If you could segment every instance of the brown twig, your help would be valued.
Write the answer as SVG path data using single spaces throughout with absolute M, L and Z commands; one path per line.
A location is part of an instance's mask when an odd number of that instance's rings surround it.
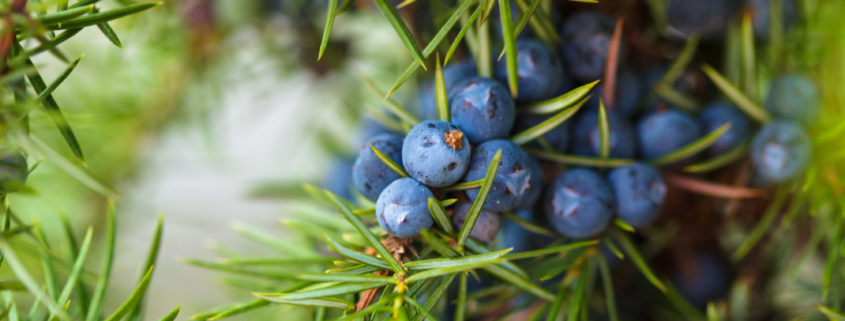
M 372 289 L 366 290 L 361 294 L 360 300 L 356 303 L 356 312 L 363 310 L 371 305 L 381 289 L 382 288 L 376 288 Z M 374 272 L 374 275 L 381 276 L 387 276 L 390 272 L 386 270 L 382 270 L 380 271 Z
M 23 14 L 28 0 L 12 0 L 10 7 L 10 12 L 6 14 L 2 29 L 6 31 L 0 36 L 0 63 L 2 63 L 2 69 L 0 69 L 0 74 L 7 74 L 9 70 L 7 62 L 11 50 L 15 43 L 16 39 L 14 24 L 14 22 L 10 16 L 15 13 Z
M 767 197 L 767 193 L 761 190 L 748 188 L 729 186 L 700 180 L 673 174 L 664 174 L 664 179 L 666 183 L 675 187 L 705 195 L 724 198 L 733 199 L 760 198 Z
M 603 81 L 603 87 L 602 98 L 604 103 L 607 108 L 613 108 L 615 100 L 615 89 L 617 73 L 619 62 L 619 54 L 621 43 L 622 28 L 624 24 L 624 18 L 620 17 L 617 21 L 615 29 L 608 50 L 605 68 L 605 73 Z

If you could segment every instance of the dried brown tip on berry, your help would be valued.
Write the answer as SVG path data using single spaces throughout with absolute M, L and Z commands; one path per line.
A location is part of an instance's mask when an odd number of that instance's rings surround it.
M 456 150 L 462 149 L 463 141 L 463 133 L 458 130 L 449 130 L 444 133 L 445 139 L 444 139 L 446 144 Z

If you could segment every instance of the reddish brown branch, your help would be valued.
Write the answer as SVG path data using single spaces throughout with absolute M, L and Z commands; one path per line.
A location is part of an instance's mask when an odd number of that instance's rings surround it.
M 755 198 L 762 198 L 768 195 L 762 190 L 748 188 L 729 186 L 700 180 L 673 174 L 665 174 L 664 179 L 668 185 L 705 195 L 716 197 L 732 199 Z
M 614 108 L 615 104 L 615 89 L 617 73 L 619 62 L 619 54 L 621 43 L 622 28 L 624 24 L 624 19 L 620 17 L 617 21 L 615 29 L 609 46 L 606 60 L 605 71 L 603 82 L 603 87 L 602 98 L 604 103 L 607 108 Z

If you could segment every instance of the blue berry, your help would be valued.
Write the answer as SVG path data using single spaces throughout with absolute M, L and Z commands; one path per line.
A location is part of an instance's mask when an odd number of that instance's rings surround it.
M 584 168 L 577 168 L 565 172 L 556 179 L 546 191 L 545 212 L 548 222 L 560 233 L 571 238 L 585 238 L 593 236 L 603 231 L 608 225 L 612 217 L 614 205 L 613 195 L 611 189 L 602 177 L 595 171 Z
M 401 164 L 402 159 L 403 137 L 391 134 L 380 134 L 370 139 L 367 144 L 362 145 L 360 152 L 354 163 L 352 175 L 353 182 L 357 190 L 365 197 L 373 201 L 377 199 L 384 188 L 400 177 L 400 176 L 384 164 L 375 154 L 370 145 L 374 147 L 398 164 Z
M 503 235 L 502 242 L 503 240 L 502 248 L 514 248 L 510 253 L 519 253 L 529 251 L 534 249 L 533 238 L 534 237 L 533 233 L 525 229 L 511 220 L 505 220 L 502 227 Z M 525 221 L 532 222 L 533 220 L 533 210 L 529 209 L 519 209 L 514 212 L 514 214 Z
M 581 113 L 577 119 L 572 129 L 572 135 L 573 139 L 572 146 L 572 153 L 585 156 L 598 156 L 601 142 L 598 121 L 598 110 L 588 110 Z M 635 156 L 637 148 L 637 143 L 633 128 L 627 120 L 620 117 L 615 111 L 609 110 L 607 112 L 610 131 L 610 156 L 614 158 L 631 158 Z
M 609 16 L 597 11 L 582 11 L 571 16 L 564 25 L 561 33 L 562 43 L 561 51 L 564 63 L 571 76 L 579 82 L 590 82 L 602 78 L 608 50 L 616 24 Z M 623 62 L 624 50 L 620 47 L 619 59 Z
M 335 194 L 348 200 L 353 199 L 352 186 L 353 186 L 352 173 L 353 163 L 345 159 L 339 159 L 333 163 L 328 173 L 323 179 L 322 186 Z
M 605 101 L 606 108 L 614 111 L 623 117 L 630 118 L 638 113 L 641 105 L 640 101 L 646 92 L 646 89 L 642 82 L 641 77 L 635 72 L 628 68 L 622 68 L 618 71 L 615 87 L 614 105 L 610 105 Z M 600 98 L 602 98 L 603 88 L 603 82 L 600 82 L 592 91 L 593 96 L 588 100 L 585 106 L 589 109 L 598 109 Z
M 770 15 L 771 0 L 749 0 L 748 5 L 750 6 L 755 36 L 759 39 L 768 39 L 769 35 Z M 795 0 L 781 0 L 783 19 L 783 26 L 787 27 L 794 23 L 797 19 L 797 12 Z
M 727 27 L 735 9 L 734 0 L 669 0 L 667 10 L 668 20 L 671 26 L 684 37 L 686 37 L 693 33 L 698 33 L 702 39 L 711 40 L 722 38 L 726 32 Z
M 811 158 L 811 141 L 808 135 L 801 126 L 794 122 L 783 120 L 778 120 L 767 123 L 753 138 L 751 154 L 756 173 L 765 181 L 773 183 L 781 182 L 795 177 L 807 167 Z
M 561 91 L 561 87 L 569 88 L 571 85 L 569 80 L 564 73 L 563 67 L 557 55 L 542 43 L 536 40 L 520 40 L 516 42 L 518 58 L 518 93 L 515 101 L 519 104 L 525 104 L 537 102 L 553 98 Z M 496 79 L 504 85 L 508 84 L 507 60 L 503 58 L 496 64 Z
M 516 207 L 522 209 L 527 208 L 532 208 L 541 197 L 543 189 L 543 172 L 539 162 L 535 159 L 529 157 L 529 168 L 531 176 L 529 181 L 529 185 L 524 194 L 522 201 Z
M 569 150 L 570 140 L 570 122 L 564 122 L 556 127 L 545 133 L 542 137 L 551 147 L 553 149 L 559 152 L 565 152 Z M 552 117 L 554 115 L 522 115 L 517 117 L 515 123 L 513 131 L 514 134 L 520 133 L 535 126 Z M 536 140 L 528 143 L 528 146 L 535 147 L 539 147 L 541 146 Z
M 433 197 L 431 191 L 423 185 L 410 178 L 400 178 L 386 187 L 378 198 L 376 205 L 376 214 L 379 225 L 391 235 L 402 238 L 408 238 L 418 236 L 422 230 L 430 228 L 434 222 L 428 208 L 428 199 Z
M 454 125 L 438 120 L 425 120 L 413 127 L 406 137 L 402 150 L 402 162 L 409 175 L 427 186 L 440 187 L 448 186 L 458 181 L 462 178 L 468 167 L 471 153 L 469 142 L 462 132 Z
M 696 140 L 702 136 L 701 127 L 698 121 L 688 114 L 674 109 L 657 110 L 641 119 L 638 125 L 638 134 L 642 157 L 648 159 L 653 159 L 678 149 Z
M 26 159 L 22 152 L 4 152 L 0 158 L 0 192 L 7 193 L 17 192 L 25 183 L 29 173 Z
M 676 264 L 677 265 L 670 274 L 670 278 L 680 294 L 690 303 L 694 306 L 700 309 L 704 309 L 709 302 L 719 300 L 728 294 L 733 280 L 732 272 L 729 263 L 723 258 L 713 253 L 703 252 L 697 252 L 689 255 Z
M 820 103 L 818 90 L 814 82 L 804 76 L 787 74 L 780 76 L 774 80 L 770 88 L 765 104 L 767 110 L 777 117 L 798 121 L 805 125 L 811 125 L 819 113 Z
M 488 78 L 476 77 L 467 79 L 455 86 L 449 94 L 451 122 L 457 126 L 467 137 L 472 144 L 478 144 L 488 140 L 507 137 L 514 124 L 516 111 L 514 102 L 507 88 L 496 81 Z
M 499 230 L 500 221 L 498 213 L 482 210 L 479 215 L 474 226 L 470 234 L 471 237 L 479 241 L 486 243 L 491 243 L 495 238 Z M 455 211 L 452 220 L 456 227 L 456 230 L 460 230 L 466 220 L 473 203 L 469 202 L 463 202 L 456 205 L 454 209 Z
M 710 103 L 701 113 L 699 116 L 704 132 L 708 133 L 713 131 L 727 123 L 731 123 L 730 129 L 723 134 L 716 142 L 707 149 L 707 154 L 711 156 L 718 156 L 738 146 L 744 142 L 750 137 L 752 124 L 748 116 L 737 108 L 732 103 L 725 101 Z
M 514 209 L 522 200 L 529 186 L 531 178 L 530 161 L 529 157 L 518 145 L 506 140 L 491 140 L 478 145 L 473 152 L 470 162 L 470 166 L 464 179 L 466 181 L 484 180 L 490 163 L 498 150 L 502 150 L 502 157 L 494 181 L 483 208 L 492 211 L 508 211 Z M 479 188 L 467 190 L 468 197 L 474 201 L 478 195 Z
M 635 227 L 641 227 L 649 224 L 658 216 L 666 194 L 666 186 L 660 174 L 656 168 L 643 162 L 627 166 L 613 169 L 608 175 L 608 181 L 616 199 L 616 213 L 622 220 Z
M 443 69 L 444 82 L 447 94 L 457 84 L 464 80 L 477 76 L 477 68 L 475 60 L 470 59 L 446 65 Z M 436 102 L 434 80 L 430 79 L 420 89 L 418 96 L 418 101 L 420 108 L 421 115 L 423 119 L 438 119 L 438 115 Z

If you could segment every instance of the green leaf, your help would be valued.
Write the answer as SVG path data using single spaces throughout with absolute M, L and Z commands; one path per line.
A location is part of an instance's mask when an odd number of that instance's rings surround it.
M 419 310 L 430 311 L 434 308 L 437 303 L 446 292 L 457 274 L 449 275 L 446 280 L 438 286 L 436 290 L 430 294 L 428 300 L 423 308 Z M 412 321 L 422 321 L 424 317 L 428 316 L 421 313 L 413 317 Z
M 445 81 L 439 55 L 439 53 L 436 57 L 435 89 L 435 93 L 436 103 L 438 115 L 439 120 L 446 122 L 450 122 L 450 114 L 448 100 L 446 90 Z
M 11 245 L 6 240 L 0 239 L 0 248 L 2 248 L 4 260 L 18 279 L 27 289 L 31 294 L 42 302 L 42 304 L 46 305 L 50 312 L 64 319 L 69 319 L 65 311 L 46 293 L 42 289 L 41 285 L 38 284 L 27 271 L 26 267 L 20 260 Z
M 137 13 L 154 7 L 162 3 L 142 3 L 130 5 L 123 7 L 102 12 L 92 14 L 58 23 L 49 25 L 47 27 L 52 30 L 61 29 L 70 29 L 81 28 L 107 22 L 113 20 Z
M 484 181 L 483 179 L 480 180 L 459 183 L 440 189 L 445 192 L 449 192 L 467 190 L 473 189 L 481 187 Z
M 460 44 L 462 40 L 473 24 L 479 17 L 483 10 L 483 6 L 478 6 L 476 9 L 467 20 L 455 38 L 446 54 L 444 61 L 444 65 L 448 62 Z M 468 0 L 465 2 L 469 2 L 473 0 Z
M 74 36 L 83 29 L 78 28 L 76 29 L 70 29 L 63 32 L 57 36 L 49 40 L 49 42 L 43 43 L 36 47 L 30 50 L 24 52 L 22 47 L 19 47 L 19 50 L 23 53 L 16 56 L 9 61 L 8 65 L 15 66 L 24 63 L 31 57 L 42 52 L 54 49 L 60 44 Z
M 256 268 L 248 268 L 236 266 L 225 265 L 217 263 L 191 259 L 181 259 L 182 263 L 202 268 L 238 275 L 242 275 L 273 280 L 287 280 L 295 278 L 295 273 L 268 269 Z
M 752 16 L 750 11 L 743 11 L 741 19 L 742 48 L 743 82 L 744 93 L 749 97 L 757 98 L 759 93 L 758 88 L 756 65 L 756 60 L 754 32 L 754 28 L 752 22 Z
M 759 221 L 759 222 L 733 254 L 731 257 L 735 262 L 739 261 L 747 255 L 765 234 L 773 223 L 776 217 L 789 194 L 790 189 L 788 184 L 782 184 L 778 189 L 775 195 L 763 216 Z
M 839 277 L 841 270 L 837 268 L 839 260 L 841 243 L 840 236 L 842 228 L 838 226 L 833 234 L 833 244 L 828 247 L 828 255 L 822 277 L 822 301 L 826 301 L 834 282 L 832 281 L 835 276 Z M 830 301 L 840 302 L 840 297 L 834 296 Z
M 598 124 L 600 144 L 599 153 L 599 158 L 607 158 L 610 156 L 611 146 L 611 131 L 607 114 L 603 101 L 600 99 L 598 118 Z
M 625 231 L 633 233 L 635 232 L 635 228 L 626 222 L 618 218 L 614 218 L 613 222 L 615 226 L 616 226 Z
M 444 256 L 449 257 L 453 257 L 461 255 L 454 249 L 428 230 L 422 230 L 421 235 L 422 239 L 434 250 Z
M 514 33 L 512 17 L 510 4 L 510 0 L 498 0 L 499 4 L 501 26 L 505 50 L 507 51 L 506 56 L 506 63 L 508 83 L 512 97 L 515 98 L 518 96 L 518 85 L 519 79 L 518 70 L 518 61 L 517 63 L 518 52 L 516 48 L 516 39 Z
M 515 223 L 522 228 L 531 232 L 537 234 L 553 237 L 557 234 L 549 230 L 534 224 L 523 219 L 515 215 L 511 212 L 501 212 L 500 214 Z
M 320 298 L 359 292 L 374 288 L 385 286 L 383 283 L 344 283 L 340 284 L 333 284 L 328 286 L 315 289 L 308 289 L 290 293 L 272 294 L 267 294 L 255 293 L 254 295 L 263 299 L 273 301 L 281 299 L 284 300 L 299 300 Z
M 458 235 L 458 251 L 463 253 L 463 248 L 480 214 L 497 174 L 497 171 L 502 157 L 501 150 L 498 150 L 489 164 L 484 181 L 474 202 Z
M 328 282 L 348 282 L 371 283 L 393 284 L 397 284 L 398 280 L 394 277 L 371 275 L 352 275 L 336 274 L 332 275 L 328 274 L 302 274 L 297 276 L 298 279 L 309 281 Z
M 330 269 L 326 271 L 326 273 L 345 274 L 366 274 L 378 271 L 383 269 L 381 268 L 361 264 L 363 265 L 357 265 L 352 267 L 339 269 Z
M 573 294 L 569 308 L 568 321 L 577 321 L 580 310 L 586 308 L 584 303 L 588 286 L 591 280 L 587 276 L 590 269 L 590 264 L 582 264 L 575 288 Z
M 398 103 L 391 99 L 381 92 L 372 80 L 364 74 L 359 72 L 359 76 L 367 87 L 380 99 L 385 103 L 385 108 L 393 114 L 404 121 L 412 125 L 414 125 L 420 122 L 418 118 L 408 111 Z M 384 1 L 386 0 L 379 0 Z
M 490 27 L 483 13 L 482 16 L 479 20 L 481 23 L 478 32 L 477 43 L 476 47 L 478 51 L 474 56 L 476 59 L 477 67 L 479 76 L 489 78 L 493 77 L 492 51 L 491 50 Z M 486 0 L 491 4 L 495 4 L 496 0 Z
M 560 38 L 551 20 L 549 15 L 542 6 L 539 8 L 540 14 L 534 14 L 528 21 L 532 28 L 538 38 L 549 46 L 553 47 L 561 42 Z M 523 14 L 529 11 L 528 4 L 523 0 L 515 0 L 516 5 Z
M 655 165 L 666 165 L 685 159 L 702 151 L 714 144 L 723 134 L 729 130 L 732 124 L 730 122 L 723 125 L 697 140 L 678 149 L 650 160 L 651 163 Z
M 667 290 L 665 295 L 670 304 L 674 306 L 683 316 L 683 320 L 700 321 L 704 321 L 705 319 L 700 310 L 687 301 L 670 282 L 666 282 Z
M 539 115 L 551 114 L 575 105 L 588 95 L 591 89 L 601 81 L 597 80 L 574 89 L 560 96 L 544 101 L 536 103 L 523 107 L 518 108 L 518 112 L 526 114 Z
M 829 308 L 819 304 L 815 304 L 815 306 L 818 310 L 832 321 L 845 321 L 845 314 L 835 311 Z
M 706 309 L 707 319 L 709 321 L 720 321 L 720 318 L 716 309 L 716 306 L 712 303 L 714 302 L 708 302 Z
M 658 82 L 653 88 L 654 92 L 660 97 L 671 105 L 688 112 L 694 113 L 698 111 L 700 107 L 700 103 L 693 98 L 681 91 L 665 84 Z
M 405 302 L 413 307 L 423 315 L 430 320 L 435 321 L 436 321 L 436 318 L 432 315 L 413 298 L 407 297 L 407 296 L 403 298 Z
M 143 297 L 149 284 L 149 283 L 153 270 L 151 266 L 138 285 L 127 300 L 111 315 L 104 321 L 115 321 L 120 320 L 139 304 Z
M 318 57 L 319 61 L 323 55 L 329 39 L 335 18 L 337 14 L 338 0 L 329 0 L 327 8 L 327 15 L 326 22 L 319 50 Z
M 566 295 L 569 292 L 560 289 L 555 297 L 554 301 L 552 301 L 550 306 L 548 306 L 549 310 L 546 320 L 554 321 L 563 318 L 561 317 L 559 318 Z
M 237 304 L 214 315 L 208 318 L 208 320 L 216 320 L 236 315 L 245 313 L 256 309 L 268 306 L 272 303 L 265 300 L 260 299 L 253 301 L 242 303 Z
M 413 37 L 401 18 L 392 6 L 387 0 L 373 0 L 381 12 L 391 25 L 408 51 L 420 65 L 424 70 L 426 68 L 423 56 Z
M 159 320 L 162 321 L 174 321 L 180 312 L 181 306 L 177 306 L 176 308 Z
M 616 159 L 604 158 L 606 159 L 591 157 L 565 154 L 545 151 L 533 148 L 523 148 L 527 153 L 537 158 L 561 164 L 594 167 L 617 167 L 630 165 L 636 163 L 637 161 L 633 159 Z
M 354 261 L 372 266 L 377 267 L 384 269 L 390 269 L 390 266 L 382 260 L 372 256 L 356 251 L 347 248 L 342 246 L 342 245 L 331 238 L 327 237 L 330 247 L 336 252 L 342 256 Z
M 58 305 L 65 305 L 68 301 L 73 290 L 77 286 L 77 282 L 83 269 L 85 260 L 90 246 L 93 234 L 93 229 L 89 228 L 87 231 L 78 255 L 72 267 L 71 271 L 68 275 L 68 277 L 64 287 L 61 292 L 57 301 Z M 50 318 L 57 316 L 52 312 Z
M 122 44 L 119 38 L 116 33 L 111 27 L 108 23 L 102 23 L 97 25 L 98 28 L 109 41 L 116 46 L 121 49 L 123 49 Z
M 450 264 L 445 267 L 440 268 L 428 269 L 422 272 L 414 274 L 406 279 L 406 283 L 412 283 L 434 277 L 450 274 L 472 270 L 498 263 L 503 261 L 500 256 L 499 258 L 486 258 L 482 260 L 462 260 L 460 264 Z M 509 249 L 505 251 L 511 250 Z
M 607 237 L 602 239 L 602 244 L 604 244 L 608 250 L 609 250 L 617 257 L 621 260 L 625 257 L 624 255 L 618 248 L 612 240 L 611 238 Z
M 217 262 L 223 265 L 239 265 L 243 266 L 264 265 L 280 266 L 297 265 L 308 265 L 324 263 L 330 263 L 337 257 L 330 257 L 298 257 L 294 258 L 280 257 L 262 257 L 240 258 L 225 258 Z
M 761 123 L 765 123 L 771 120 L 772 116 L 764 109 L 741 92 L 717 71 L 705 63 L 701 68 L 705 73 L 724 94 L 742 110 L 752 118 Z
M 371 148 L 375 154 L 385 165 L 396 173 L 401 177 L 409 177 L 409 174 L 405 171 L 403 167 L 396 163 L 391 159 L 376 148 L 372 144 L 368 143 Z
M 88 6 L 83 6 L 66 10 L 62 10 L 55 12 L 46 14 L 41 16 L 37 18 L 38 22 L 44 25 L 48 25 L 58 23 L 78 17 L 87 13 L 94 9 L 94 5 L 86 5 Z
M 746 155 L 746 151 L 748 150 L 748 144 L 741 144 L 726 152 L 725 152 L 718 156 L 701 162 L 684 167 L 684 171 L 690 173 L 705 173 L 725 166 L 732 163 Z
M 780 226 L 781 229 L 785 229 L 789 227 L 791 223 L 799 212 L 803 209 L 808 197 L 810 193 L 806 189 L 802 189 L 794 193 L 793 198 L 789 206 L 783 216 Z
M 661 78 L 659 83 L 667 86 L 673 88 L 678 79 L 683 75 L 693 57 L 694 57 L 698 47 L 700 36 L 696 33 L 692 33 L 687 38 L 687 40 L 681 52 Z
M 507 255 L 505 258 L 509 260 L 515 260 L 529 258 L 551 254 L 560 254 L 568 252 L 573 250 L 578 249 L 589 247 L 598 244 L 599 240 L 590 240 L 588 241 L 581 241 L 568 244 L 560 246 L 550 247 L 546 248 Z
M 434 198 L 428 198 L 428 207 L 431 214 L 435 221 L 446 233 L 451 235 L 453 232 L 452 225 L 451 221 L 445 211 L 445 208 Z
M 109 282 L 114 259 L 115 241 L 115 203 L 113 198 L 109 200 L 106 223 L 106 234 L 104 242 L 103 256 L 98 280 L 88 309 L 88 313 L 85 318 L 86 321 L 94 321 L 99 319 L 99 312 L 101 308 Z
M 48 114 L 56 125 L 65 140 L 77 158 L 84 162 L 83 154 L 75 135 L 69 125 L 57 103 L 51 94 L 47 94 L 42 101 L 42 103 Z M 27 76 L 35 92 L 40 94 L 46 92 L 47 87 L 43 79 L 36 69 L 32 74 Z M 31 60 L 27 59 L 25 62 L 25 66 L 35 68 Z
M 511 248 L 489 253 L 462 257 L 460 258 L 441 258 L 425 260 L 413 261 L 406 263 L 405 266 L 410 271 L 417 271 L 435 269 L 448 268 L 464 266 L 475 264 L 491 264 L 497 262 L 499 258 L 503 257 L 512 250 Z
M 475 0 L 465 0 L 455 11 L 423 50 L 422 53 L 425 58 L 428 58 L 435 50 L 460 18 L 469 7 Z M 390 89 L 387 94 L 388 97 L 411 77 L 420 65 L 417 63 L 412 63 L 403 73 L 400 77 Z M 461 39 L 466 32 L 466 25 L 459 34 L 454 43 L 459 43 Z M 447 54 L 446 58 L 443 63 L 444 66 L 452 54 Z
M 526 12 L 522 12 L 520 20 L 517 24 L 514 30 L 514 36 L 517 37 L 523 30 L 526 25 L 527 25 L 528 21 L 533 15 L 541 0 L 534 0 Z M 499 61 L 505 54 L 508 48 L 503 48 L 503 49 L 499 56 Z
M 316 299 L 294 300 L 290 300 L 278 298 L 268 297 L 260 297 L 263 299 L 269 301 L 290 305 L 302 306 L 317 307 L 336 308 L 348 310 L 354 308 L 354 304 L 343 300 L 331 298 Z
M 643 258 L 636 246 L 628 236 L 622 232 L 616 232 L 614 235 L 633 262 L 648 280 L 656 287 L 666 293 L 666 286 L 657 278 Z
M 532 294 L 533 295 L 545 300 L 550 301 L 554 301 L 554 295 L 525 278 L 501 266 L 493 265 L 484 268 L 485 271 L 502 280 L 503 281 L 513 285 Z
M 607 307 L 607 313 L 609 317 L 610 321 L 618 321 L 619 319 L 616 309 L 616 305 L 614 296 L 614 292 L 610 270 L 606 261 L 603 255 L 596 255 L 602 279 L 604 287 L 604 292 L 606 297 Z
M 496 0 L 479 0 L 479 6 L 483 7 L 485 9 L 484 10 L 481 16 L 481 20 L 479 22 L 480 26 L 486 23 L 491 14 L 493 9 L 495 6 L 497 2 Z
M 283 253 L 298 257 L 310 257 L 314 255 L 314 253 L 289 241 L 283 240 L 263 231 L 239 221 L 235 221 L 231 226 L 231 229 L 238 234 L 250 240 Z
M 78 160 L 71 160 L 66 158 L 42 141 L 35 135 L 28 135 L 17 133 L 15 136 L 29 154 L 37 153 L 42 155 L 54 165 L 79 182 L 94 191 L 106 197 L 114 197 L 118 196 L 118 192 L 101 183 L 88 172 Z
M 533 140 L 542 136 L 555 128 L 574 115 L 589 98 L 590 97 L 586 97 L 572 107 L 562 110 L 557 114 L 532 127 L 510 137 L 510 140 L 517 145 L 523 145 Z
M 466 245 L 467 248 L 472 252 L 476 254 L 485 254 L 493 252 L 488 248 L 472 239 L 468 239 Z M 519 275 L 527 278 L 528 274 L 517 265 L 509 261 L 505 261 L 498 264 L 499 265 Z
M 397 261 L 372 232 L 356 214 L 355 216 L 347 206 L 340 201 L 340 198 L 332 192 L 325 190 L 325 192 L 331 200 L 333 204 L 368 242 L 375 250 L 378 254 L 382 256 L 381 260 L 385 261 L 390 266 L 392 270 L 401 275 L 404 274 L 404 271 Z
M 461 273 L 460 275 L 457 299 L 455 303 L 455 312 L 454 321 L 463 321 L 465 320 L 467 305 L 467 293 L 468 273 Z
M 164 219 L 163 215 L 160 214 L 157 218 L 156 225 L 144 265 L 142 265 L 142 271 L 152 271 L 153 266 L 156 262 L 160 248 L 163 229 Z M 144 295 L 142 292 L 136 304 L 129 313 L 130 320 L 139 320 L 144 306 Z M 150 278 L 144 274 L 139 277 L 139 283 L 143 282 L 143 278 Z

